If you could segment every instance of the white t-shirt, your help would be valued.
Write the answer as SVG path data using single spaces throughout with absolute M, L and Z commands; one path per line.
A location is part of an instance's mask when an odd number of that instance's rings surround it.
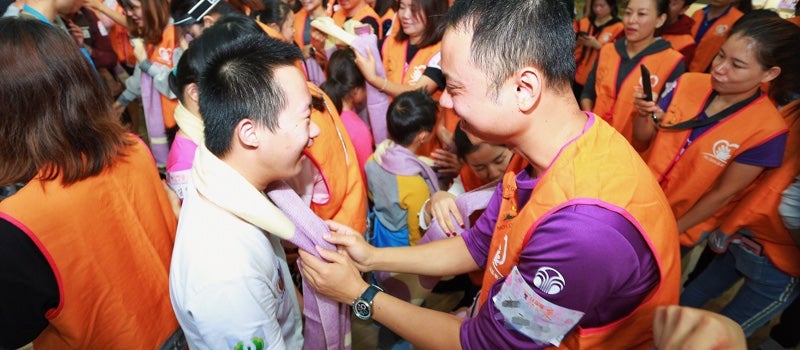
M 285 349 L 301 349 L 303 344 L 301 316 L 294 287 L 279 239 L 221 209 L 198 195 L 197 191 L 193 188 L 188 191 L 183 203 L 170 270 L 170 295 L 173 308 L 191 349 L 232 349 L 241 343 L 242 348 Z

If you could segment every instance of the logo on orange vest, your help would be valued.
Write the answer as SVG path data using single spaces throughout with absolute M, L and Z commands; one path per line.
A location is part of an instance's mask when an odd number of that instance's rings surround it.
M 161 60 L 165 63 L 172 65 L 172 49 L 161 47 L 158 50 L 158 55 L 160 60 Z
M 544 292 L 550 295 L 554 295 L 559 293 L 565 288 L 565 281 L 562 275 L 556 269 L 549 267 L 540 267 L 537 271 L 533 280 L 534 286 Z
M 490 271 L 494 277 L 499 279 L 503 276 L 498 267 L 502 265 L 506 262 L 507 257 L 508 241 L 508 235 L 503 236 L 503 245 L 499 246 L 494 256 L 492 261 L 492 265 Z
M 603 35 L 599 38 L 599 42 L 604 43 L 609 42 L 611 38 L 612 33 L 611 33 L 605 32 L 607 33 L 603 33 Z
M 703 153 L 704 158 L 718 166 L 723 167 L 727 165 L 727 161 L 732 158 L 733 152 L 740 147 L 738 144 L 733 144 L 726 140 L 719 140 L 713 144 L 712 153 Z
M 652 75 L 651 73 L 650 77 L 650 81 L 651 87 L 655 87 L 657 86 L 659 82 L 659 77 L 656 75 Z M 640 76 L 639 81 L 639 86 L 642 87 L 642 79 Z
M 415 85 L 418 81 L 422 76 L 424 72 L 424 70 L 428 67 L 425 65 L 418 65 L 413 67 L 410 77 L 409 82 L 410 85 Z
M 715 27 L 716 34 L 720 36 L 724 36 L 727 32 L 730 27 L 726 24 L 721 24 Z

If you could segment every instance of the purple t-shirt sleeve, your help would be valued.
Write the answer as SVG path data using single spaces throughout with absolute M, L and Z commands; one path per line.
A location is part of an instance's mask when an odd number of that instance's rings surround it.
M 563 208 L 546 219 L 539 225 L 521 254 L 518 266 L 523 277 L 539 296 L 562 307 L 585 312 L 579 324 L 583 327 L 596 327 L 610 323 L 628 314 L 640 304 L 658 282 L 659 276 L 657 264 L 647 244 L 633 225 L 621 215 L 601 207 L 592 205 L 576 205 Z M 466 349 L 507 348 L 535 349 L 533 341 L 515 330 L 507 328 L 501 315 L 494 306 L 490 298 L 474 318 L 467 320 L 462 324 L 460 336 L 462 346 Z M 550 295 L 538 289 L 532 282 L 538 270 L 546 267 L 558 271 L 564 281 L 564 287 L 560 292 Z M 490 295 L 497 295 L 503 279 L 490 286 Z M 467 241 L 468 248 L 473 242 Z
M 773 168 L 778 167 L 782 164 L 782 160 L 788 135 L 787 133 L 783 133 L 776 136 L 760 145 L 744 151 L 734 158 L 734 162 L 744 164 L 769 168 Z

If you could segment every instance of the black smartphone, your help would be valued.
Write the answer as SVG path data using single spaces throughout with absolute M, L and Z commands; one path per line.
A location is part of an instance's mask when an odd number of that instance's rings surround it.
M 641 75 L 641 80 L 646 101 L 653 101 L 651 81 L 650 78 L 650 73 L 644 64 L 640 65 Z
M 576 37 L 588 36 L 588 32 L 583 31 L 579 31 L 576 33 Z

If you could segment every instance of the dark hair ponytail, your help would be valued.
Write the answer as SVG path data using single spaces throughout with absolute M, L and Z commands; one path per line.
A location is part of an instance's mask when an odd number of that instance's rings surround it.
M 331 99 L 337 109 L 341 114 L 343 101 L 353 90 L 360 87 L 364 88 L 366 81 L 364 77 L 358 68 L 355 63 L 355 54 L 351 48 L 344 48 L 336 51 L 332 54 L 328 62 L 327 71 L 327 79 L 320 87 Z

